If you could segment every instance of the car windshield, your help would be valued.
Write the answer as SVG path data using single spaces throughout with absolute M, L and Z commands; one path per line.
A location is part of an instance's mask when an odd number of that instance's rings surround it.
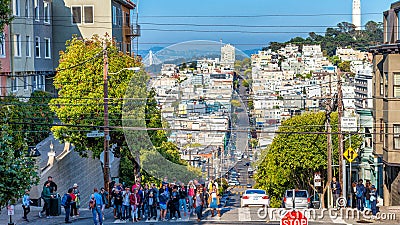
M 263 190 L 246 190 L 246 192 L 244 193 L 249 194 L 263 194 L 267 193 Z
M 295 191 L 295 197 L 303 198 L 307 198 L 307 191 Z M 293 191 L 287 191 L 286 194 L 287 197 L 293 197 Z

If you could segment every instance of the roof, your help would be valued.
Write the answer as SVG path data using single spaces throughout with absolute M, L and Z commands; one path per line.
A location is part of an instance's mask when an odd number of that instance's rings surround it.
M 124 6 L 130 9 L 133 9 L 137 6 L 130 0 L 113 0 L 116 2 L 122 5 L 123 6 Z

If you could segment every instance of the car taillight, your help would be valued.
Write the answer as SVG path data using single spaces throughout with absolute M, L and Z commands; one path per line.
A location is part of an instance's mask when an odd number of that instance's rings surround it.
M 284 197 L 283 201 L 286 202 L 286 197 Z
M 249 199 L 249 196 L 243 196 L 243 199 Z
M 270 197 L 266 196 L 263 196 L 262 199 L 268 199 Z
M 310 203 L 310 198 L 307 198 L 307 202 Z

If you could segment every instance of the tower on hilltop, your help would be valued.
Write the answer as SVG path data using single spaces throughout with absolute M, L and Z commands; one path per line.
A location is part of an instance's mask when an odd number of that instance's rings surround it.
M 353 0 L 352 11 L 352 24 L 353 24 L 357 27 L 354 29 L 358 30 L 361 30 L 361 5 L 360 0 Z

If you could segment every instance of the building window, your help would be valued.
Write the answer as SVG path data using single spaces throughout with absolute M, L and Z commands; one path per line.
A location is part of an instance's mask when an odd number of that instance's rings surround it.
M 121 9 L 118 8 L 117 12 L 117 16 L 118 26 L 121 26 L 121 21 L 122 20 L 121 16 L 122 18 L 121 13 Z
M 44 84 L 44 80 L 45 76 L 43 75 L 32 75 L 32 90 L 39 90 L 37 89 L 43 90 Z
M 13 15 L 18 16 L 20 16 L 20 0 L 13 0 Z
M 112 21 L 113 25 L 117 25 L 117 10 L 115 6 L 112 6 Z
M 82 21 L 82 11 L 81 6 L 72 6 L 72 23 L 75 24 L 80 24 Z
M 385 122 L 384 125 L 385 132 L 384 147 L 385 148 L 387 149 L 388 147 L 389 136 L 388 132 L 389 134 L 388 130 L 389 131 L 388 127 L 388 123 Z
M 12 92 L 14 92 L 18 91 L 18 79 L 15 75 L 13 78 L 12 76 L 11 88 Z
M 35 40 L 35 56 L 36 58 L 40 58 L 40 37 L 36 37 Z
M 129 13 L 125 13 L 125 24 L 126 26 L 130 26 L 130 17 Z
M 384 82 L 385 84 L 384 89 L 384 93 L 385 93 L 384 97 L 388 97 L 388 73 L 384 73 L 384 80 L 385 78 Z
M 0 34 L 0 57 L 4 58 L 6 55 L 5 39 L 5 38 L 4 34 Z
M 28 18 L 30 17 L 30 4 L 31 0 L 25 0 L 25 17 Z
M 51 47 L 50 38 L 44 38 L 45 42 L 45 58 L 51 58 Z
M 393 125 L 394 127 L 394 131 L 393 135 L 394 139 L 394 149 L 400 149 L 400 126 L 399 124 L 395 124 Z
M 26 57 L 31 57 L 31 40 L 30 36 L 26 36 Z
M 39 0 L 34 0 L 34 17 L 36 21 L 39 21 L 40 19 L 40 11 L 39 4 Z
M 48 2 L 44 2 L 44 23 L 49 24 L 50 22 L 50 3 Z
M 380 134 L 380 142 L 384 141 L 383 140 L 384 126 L 383 119 L 380 119 L 380 132 L 379 130 Z
M 395 97 L 399 98 L 400 96 L 400 73 L 394 73 L 394 84 L 393 97 Z
M 20 57 L 21 55 L 21 38 L 20 34 L 15 34 L 14 37 L 14 56 Z
M 94 23 L 94 13 L 93 6 L 84 6 L 84 23 Z
M 24 90 L 27 90 L 28 88 L 27 77 L 29 77 L 25 74 L 23 77 L 23 82 Z

